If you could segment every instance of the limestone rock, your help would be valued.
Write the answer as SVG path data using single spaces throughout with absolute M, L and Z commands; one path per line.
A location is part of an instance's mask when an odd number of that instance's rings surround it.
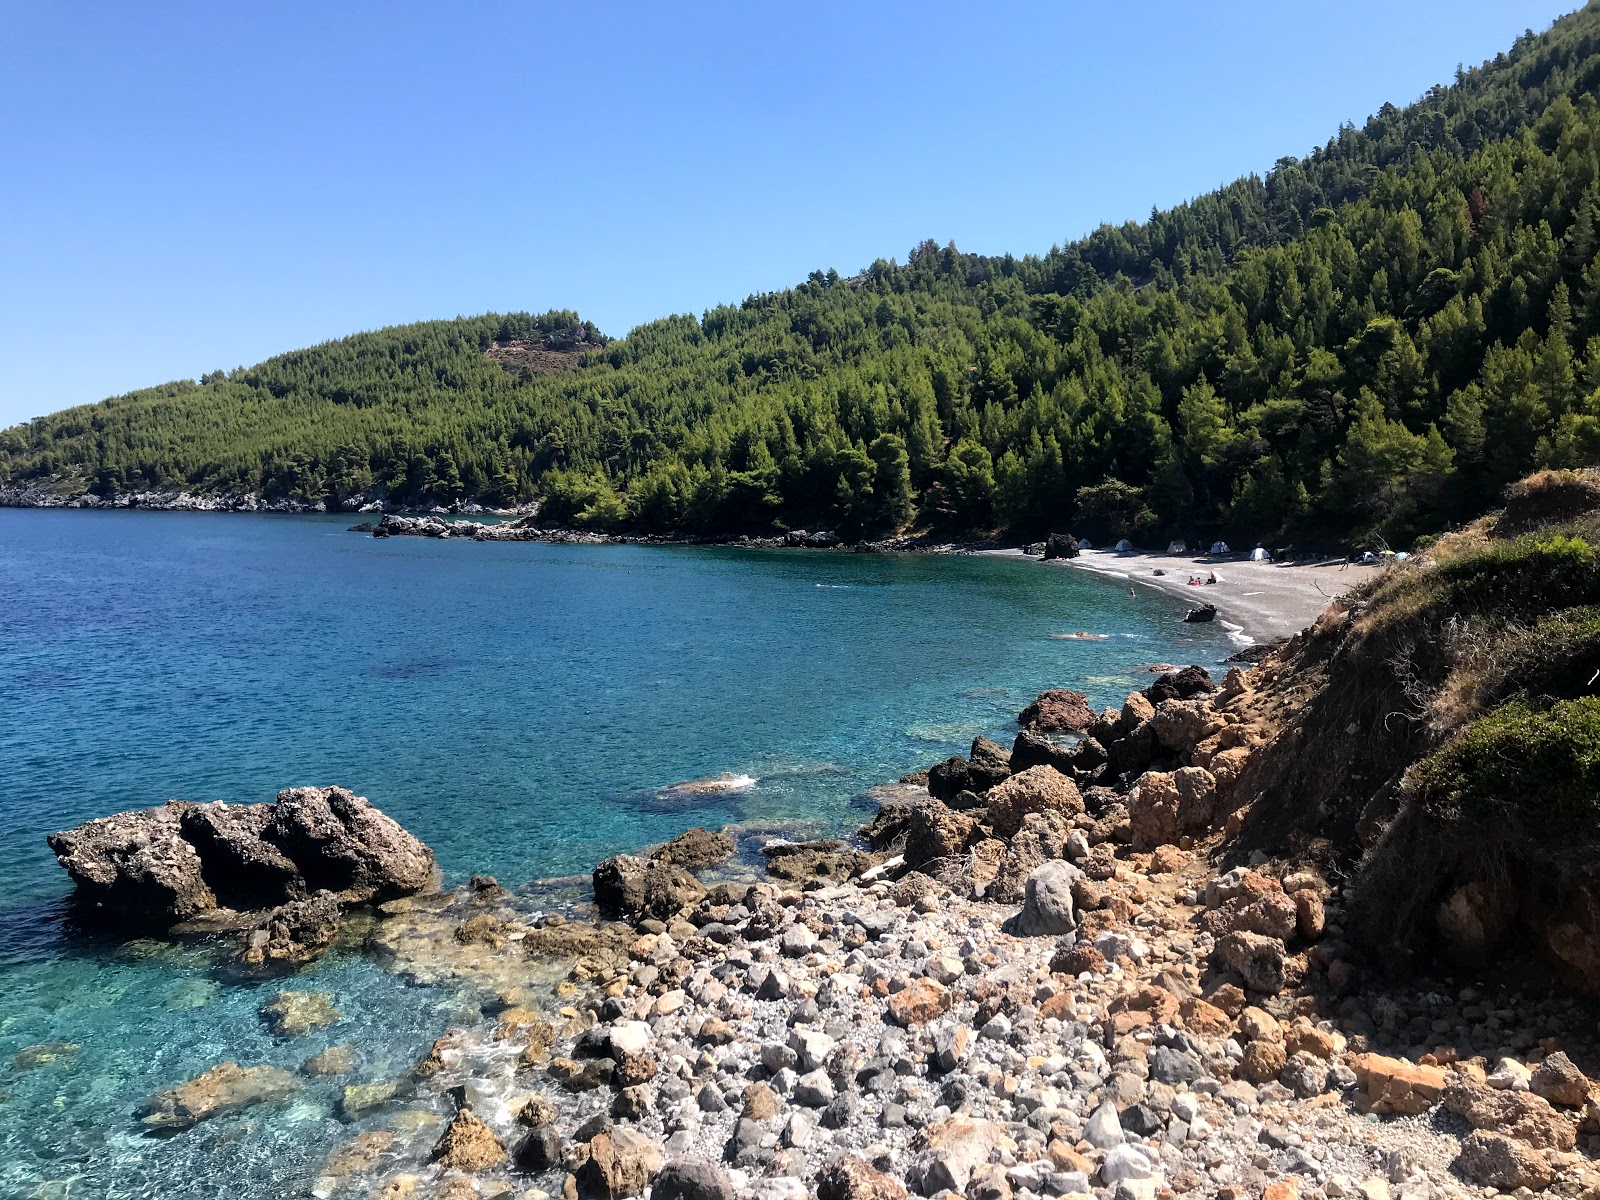
M 946 1012 L 951 1006 L 952 998 L 947 989 L 930 979 L 923 978 L 910 981 L 904 988 L 891 994 L 888 999 L 888 1015 L 893 1022 L 903 1027 L 912 1028 L 924 1025 Z
M 616 1200 L 642 1194 L 663 1168 L 663 1154 L 661 1148 L 649 1138 L 625 1126 L 614 1126 L 597 1133 L 588 1144 L 588 1157 L 575 1174 L 580 1194 L 604 1200 Z
M 1438 1104 L 1444 1095 L 1448 1078 L 1445 1071 L 1437 1067 L 1414 1064 L 1407 1061 L 1369 1053 L 1357 1056 L 1350 1064 L 1360 1085 L 1366 1090 L 1371 1111 L 1380 1114 L 1419 1114 Z
M 906 1200 L 907 1192 L 901 1184 L 876 1169 L 858 1157 L 847 1156 L 823 1167 L 817 1176 L 816 1189 L 817 1200 Z
M 1229 968 L 1239 973 L 1253 991 L 1275 995 L 1284 986 L 1286 951 L 1282 940 L 1248 932 L 1234 932 L 1220 939 L 1217 946 L 1218 955 Z
M 1014 1152 L 1016 1146 L 999 1125 L 984 1119 L 954 1116 L 923 1128 L 912 1144 L 917 1156 L 908 1173 L 912 1182 L 919 1184 L 921 1193 L 932 1196 L 945 1189 L 965 1194 L 975 1168 L 989 1160 L 991 1153 L 998 1151 Z
M 340 926 L 340 906 L 333 894 L 323 891 L 309 898 L 291 901 L 265 912 L 255 925 L 241 934 L 237 956 L 240 961 L 253 965 L 277 963 L 298 965 L 315 960 L 336 941 Z
M 344 902 L 377 902 L 428 890 L 437 885 L 439 869 L 429 848 L 365 799 L 339 787 L 300 787 L 279 792 L 263 834 L 296 864 L 308 889 L 334 891 Z
M 990 821 L 996 836 L 1003 839 L 1013 837 L 1022 826 L 1023 820 L 1028 813 L 1056 812 L 1066 817 L 1073 817 L 1084 812 L 1084 802 L 1074 782 L 1050 766 L 1037 766 L 1011 776 L 990 790 L 986 796 Z
M 1167 699 L 1158 704 L 1153 718 L 1155 737 L 1164 749 L 1179 755 L 1186 754 L 1207 735 L 1212 721 L 1212 714 L 1209 702 L 1202 700 Z
M 976 822 L 970 817 L 955 812 L 936 798 L 914 803 L 908 818 L 905 860 L 908 867 L 919 869 L 937 860 L 961 854 L 976 827 Z
M 1149 850 L 1174 842 L 1182 835 L 1203 833 L 1209 828 L 1215 814 L 1215 779 L 1209 771 L 1198 767 L 1186 767 L 1174 772 L 1148 772 L 1141 776 L 1129 800 L 1129 818 L 1136 849 Z
M 319 890 L 330 892 L 339 903 L 377 902 L 435 887 L 439 870 L 428 848 L 364 799 L 338 787 L 286 789 L 269 805 L 230 806 L 221 802 L 199 805 L 173 801 L 163 806 L 96 819 L 46 839 L 84 898 L 109 919 L 169 925 L 223 907 L 251 910 L 280 906 Z
M 1072 892 L 1074 884 L 1083 876 L 1079 870 L 1064 860 L 1054 860 L 1039 867 L 1027 877 L 1022 911 L 1007 923 L 1007 930 L 1022 936 L 1039 936 L 1073 934 L 1078 929 Z
M 1552 1108 L 1548 1101 L 1530 1092 L 1493 1089 L 1463 1076 L 1450 1078 L 1439 1096 L 1447 1109 L 1466 1120 L 1473 1128 L 1505 1134 L 1538 1149 L 1572 1150 L 1577 1142 L 1572 1122 Z M 1356 1066 L 1359 1078 L 1361 1070 L 1359 1062 Z
M 275 1066 L 240 1067 L 236 1062 L 225 1062 L 186 1082 L 153 1095 L 142 1109 L 141 1121 L 146 1127 L 162 1130 L 181 1130 L 221 1113 L 252 1105 L 284 1099 L 298 1092 L 299 1084 L 289 1072 Z
M 1477 1129 L 1465 1139 L 1454 1165 L 1461 1174 L 1479 1185 L 1509 1192 L 1524 1188 L 1541 1192 L 1554 1181 L 1555 1171 L 1543 1153 L 1500 1133 Z
M 507 1161 L 508 1155 L 505 1147 L 491 1129 L 468 1108 L 459 1110 L 433 1149 L 432 1157 L 445 1168 L 474 1173 L 486 1171 Z
M 218 900 L 203 878 L 199 853 L 181 834 L 179 820 L 184 806 L 173 802 L 163 807 L 91 820 L 69 831 L 52 834 L 46 840 L 82 896 L 110 917 L 132 916 L 175 922 L 215 909 Z
M 334 1006 L 331 994 L 323 992 L 313 993 L 289 991 L 279 993 L 260 1007 L 260 1016 L 277 1036 L 292 1037 L 301 1036 L 313 1029 L 332 1024 L 342 1018 L 342 1013 Z

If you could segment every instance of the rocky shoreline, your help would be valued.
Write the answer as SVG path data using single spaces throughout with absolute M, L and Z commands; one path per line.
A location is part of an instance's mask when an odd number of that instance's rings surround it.
M 1276 733 L 1273 701 L 1236 668 L 1218 689 L 1200 668 L 1185 668 L 1097 715 L 1065 691 L 1040 698 L 1009 751 L 987 739 L 900 786 L 857 840 L 770 845 L 767 880 L 717 879 L 734 847 L 727 835 L 694 829 L 662 847 L 602 862 L 592 878 L 597 919 L 540 910 L 486 878 L 443 896 L 412 885 L 379 904 L 364 945 L 396 970 L 422 981 L 462 983 L 484 997 L 484 1020 L 453 1025 L 405 1077 L 351 1082 L 340 1107 L 352 1138 L 328 1157 L 312 1192 L 319 1197 L 654 1197 L 889 1200 L 909 1194 L 999 1200 L 1082 1194 L 1115 1200 L 1191 1195 L 1243 1200 L 1430 1198 L 1528 1191 L 1600 1195 L 1589 1154 L 1600 1146 L 1600 1093 L 1574 1062 L 1594 1062 L 1594 1028 L 1578 1005 L 1511 980 L 1383 979 L 1343 940 L 1340 887 L 1308 856 L 1221 869 L 1229 842 L 1247 822 L 1234 788 L 1252 753 Z M 227 1062 L 150 1098 L 139 1120 L 168 1133 L 244 1106 L 275 1104 L 298 1090 L 292 1071 Z M 290 1034 L 337 1018 L 338 996 L 286 990 L 262 1017 Z M 346 1074 L 349 1063 L 330 1050 L 306 1062 L 305 1074 Z M 295 824 L 292 811 L 236 818 L 252 831 Z M 197 827 L 199 806 L 143 823 Z M 117 856 L 135 876 L 172 855 Z M 272 832 L 243 844 L 283 844 Z

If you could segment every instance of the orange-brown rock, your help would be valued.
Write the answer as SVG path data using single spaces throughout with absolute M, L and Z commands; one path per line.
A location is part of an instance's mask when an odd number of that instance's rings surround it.
M 1449 1077 L 1442 1068 L 1422 1066 L 1376 1054 L 1369 1053 L 1356 1056 L 1349 1064 L 1367 1093 L 1370 1111 L 1380 1114 L 1418 1114 L 1426 1111 L 1442 1099 Z
M 917 978 L 899 991 L 891 994 L 888 999 L 888 1014 L 891 1020 L 903 1027 L 910 1028 L 924 1025 L 942 1015 L 951 1005 L 951 996 L 947 989 L 931 979 Z
M 1450 1079 L 1442 1095 L 1444 1106 L 1476 1128 L 1506 1135 L 1537 1149 L 1572 1150 L 1577 1144 L 1574 1123 L 1556 1110 L 1545 1100 L 1529 1092 L 1497 1090 L 1458 1075 Z
M 488 1170 L 505 1162 L 508 1157 L 506 1149 L 491 1129 L 469 1109 L 462 1109 L 455 1116 L 434 1148 L 432 1157 L 445 1168 L 474 1173 Z
M 1200 1037 L 1217 1038 L 1225 1036 L 1233 1030 L 1233 1021 L 1223 1010 L 1202 999 L 1196 997 L 1184 1000 L 1179 1007 L 1184 1028 Z
M 1021 828 L 1025 817 L 1030 813 L 1056 812 L 1068 818 L 1084 813 L 1084 803 L 1075 783 L 1053 767 L 1042 765 L 1019 772 L 992 788 L 985 795 L 991 825 L 997 838 L 1012 838 Z
M 1275 1080 L 1282 1071 L 1287 1061 L 1287 1056 L 1281 1043 L 1264 1040 L 1254 1040 L 1247 1045 L 1239 1068 L 1244 1077 L 1254 1083 L 1262 1084 Z

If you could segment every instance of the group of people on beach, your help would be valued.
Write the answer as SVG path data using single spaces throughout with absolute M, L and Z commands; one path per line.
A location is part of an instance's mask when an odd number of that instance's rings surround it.
M 1191 576 L 1188 582 L 1188 586 L 1198 586 L 1214 584 L 1218 582 L 1215 572 L 1211 570 L 1203 580 L 1199 575 Z

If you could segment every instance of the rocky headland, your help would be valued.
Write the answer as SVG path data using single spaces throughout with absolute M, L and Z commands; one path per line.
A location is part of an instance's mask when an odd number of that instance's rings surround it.
M 552 912 L 484 877 L 448 894 L 431 888 L 432 856 L 369 805 L 336 789 L 294 789 L 270 806 L 169 806 L 85 825 L 51 841 L 88 898 L 129 897 L 164 922 L 276 898 L 275 914 L 313 899 L 378 905 L 363 946 L 417 981 L 469 986 L 486 1016 L 451 1025 L 407 1075 L 349 1083 L 339 1110 L 352 1136 L 323 1163 L 316 1197 L 723 1197 L 887 1200 L 912 1195 L 998 1200 L 1082 1194 L 1106 1200 L 1436 1197 L 1506 1193 L 1600 1194 L 1588 1154 L 1600 1144 L 1600 1094 L 1580 1066 L 1596 1063 L 1593 1013 L 1526 965 L 1471 973 L 1384 961 L 1350 939 L 1344 881 L 1323 846 L 1247 851 L 1260 799 L 1249 782 L 1307 702 L 1277 683 L 1296 645 L 1216 683 L 1198 666 L 1162 675 L 1118 709 L 1095 714 L 1065 689 L 1040 697 L 1009 749 L 987 739 L 899 785 L 858 838 L 770 846 L 765 879 L 727 879 L 734 841 L 707 829 L 597 866 L 592 903 Z M 294 1072 L 227 1061 L 152 1097 L 137 1119 L 166 1135 L 239 1108 L 277 1103 L 300 1089 Z M 261 1015 L 286 1037 L 337 1017 L 337 995 L 285 991 Z M 306 1060 L 302 1075 L 351 1074 L 337 1047 Z

